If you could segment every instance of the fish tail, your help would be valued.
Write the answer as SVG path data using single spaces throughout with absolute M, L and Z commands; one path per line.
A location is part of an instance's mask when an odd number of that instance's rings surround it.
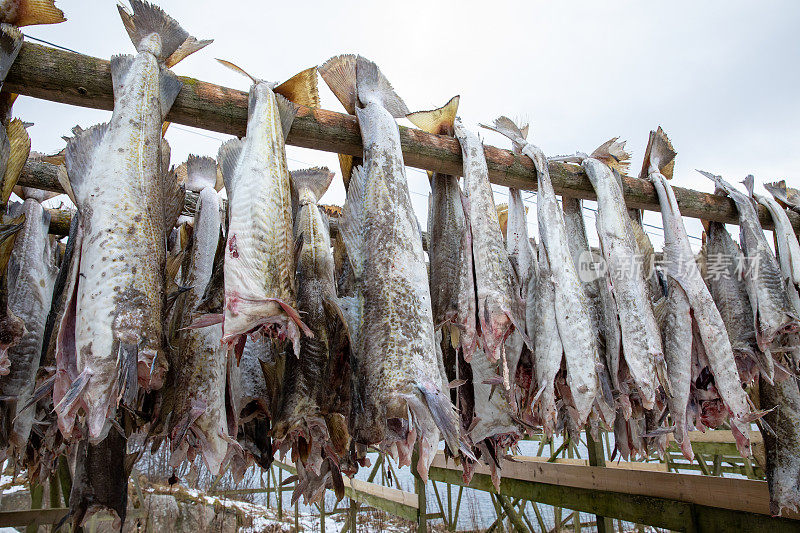
M 315 168 L 304 169 L 291 172 L 292 180 L 292 186 L 301 202 L 306 195 L 312 195 L 309 199 L 316 203 L 328 189 L 334 175 L 327 167 L 313 167 Z
M 10 153 L 3 178 L 1 195 L 2 204 L 6 204 L 10 197 L 12 191 L 18 180 L 24 165 L 27 160 L 30 153 L 31 141 L 23 123 L 20 119 L 12 119 L 6 128 L 10 146 Z
M 23 40 L 22 32 L 16 27 L 10 24 L 4 23 L 0 25 L 0 73 L 1 79 L 5 79 L 22 46 Z
M 375 63 L 358 55 L 356 63 L 356 83 L 358 99 L 364 104 L 372 102 L 386 109 L 394 118 L 404 118 L 409 112 L 405 103 L 397 94 L 388 80 L 382 73 Z
M 511 119 L 505 116 L 501 116 L 494 120 L 492 125 L 479 124 L 484 128 L 497 132 L 507 137 L 515 143 L 518 144 L 523 144 L 527 135 L 528 125 L 526 124 L 519 126 Z
M 221 178 L 216 161 L 210 157 L 204 157 L 193 155 L 189 155 L 185 165 L 187 188 L 191 190 L 201 190 L 207 187 L 212 187 L 216 188 Z
M 176 20 L 165 13 L 160 7 L 141 0 L 129 0 L 134 13 L 131 13 L 122 5 L 117 6 L 124 25 L 130 37 L 138 52 L 148 51 L 154 55 L 168 68 L 175 65 L 184 58 L 210 44 L 212 40 L 199 41 L 183 29 Z M 153 34 L 158 36 L 157 41 L 152 38 Z
M 95 151 L 102 142 L 109 125 L 108 123 L 102 123 L 85 130 L 74 129 L 75 136 L 68 140 L 65 155 L 65 165 L 72 198 L 79 208 L 88 193 L 85 189 L 84 183 L 86 177 L 90 171 Z
M 354 54 L 346 54 L 332 57 L 317 68 L 320 75 L 349 114 L 354 115 L 357 101 L 356 80 L 356 70 L 357 56 Z
M 430 133 L 442 135 L 454 135 L 454 125 L 460 98 L 458 95 L 452 98 L 443 106 L 437 109 L 426 111 L 420 111 L 411 113 L 406 116 L 412 123 L 422 130 Z
M 18 27 L 30 25 L 53 24 L 66 21 L 63 11 L 55 7 L 54 0 L 16 0 L 11 4 L 16 4 L 16 8 L 13 12 L 13 16 L 11 20 L 7 20 L 8 23 Z
M 320 107 L 320 103 L 318 91 L 317 70 L 315 66 L 302 71 L 274 88 L 275 93 L 280 94 L 296 104 L 314 108 Z

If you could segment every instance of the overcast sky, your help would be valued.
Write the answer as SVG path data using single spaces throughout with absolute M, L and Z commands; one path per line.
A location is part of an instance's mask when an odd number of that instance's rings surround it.
M 710 182 L 692 170 L 698 168 L 716 172 L 736 182 L 752 172 L 758 182 L 781 179 L 800 187 L 800 39 L 797 35 L 800 3 L 795 1 L 551 2 L 458 1 L 352 2 L 296 2 L 165 0 L 159 4 L 197 38 L 213 38 L 216 42 L 174 67 L 176 73 L 247 91 L 250 81 L 217 64 L 215 57 L 231 60 L 258 77 L 279 82 L 338 53 L 358 53 L 376 62 L 412 110 L 436 108 L 455 94 L 461 94 L 460 114 L 469 127 L 504 114 L 531 120 L 530 139 L 550 155 L 592 150 L 613 135 L 627 140 L 637 174 L 649 131 L 661 124 L 677 149 L 675 184 L 711 192 Z M 56 0 L 68 20 L 60 25 L 23 27 L 25 33 L 95 57 L 135 52 L 112 1 Z M 64 146 L 62 138 L 76 123 L 84 127 L 109 119 L 110 113 L 19 97 L 14 114 L 36 125 L 29 130 L 34 150 L 54 153 Z M 167 132 L 175 165 L 191 153 L 215 156 L 225 135 L 175 125 Z M 334 154 L 288 147 L 290 169 L 322 164 L 339 171 Z M 418 217 L 425 224 L 428 188 L 425 174 L 411 169 L 407 174 Z M 323 201 L 342 204 L 344 190 L 338 177 Z M 320 80 L 323 108 L 343 110 Z M 482 129 L 486 143 L 508 148 L 508 140 Z M 699 223 L 686 223 L 691 234 L 700 235 Z M 646 220 L 660 226 L 660 215 L 653 213 Z M 496 202 L 506 201 L 499 186 Z M 659 230 L 648 228 L 657 243 Z

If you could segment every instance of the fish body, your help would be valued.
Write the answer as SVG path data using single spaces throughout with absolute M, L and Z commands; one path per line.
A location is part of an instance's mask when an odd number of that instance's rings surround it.
M 187 267 L 182 273 L 181 285 L 190 289 L 184 293 L 175 306 L 179 308 L 181 328 L 178 333 L 176 356 L 173 360 L 176 387 L 171 430 L 173 457 L 171 463 L 175 465 L 184 460 L 191 447 L 193 454 L 199 451 L 212 475 L 217 475 L 228 450 L 229 440 L 225 401 L 226 397 L 227 357 L 221 345 L 222 325 L 216 324 L 203 328 L 192 329 L 187 327 L 192 322 L 192 313 L 199 303 L 210 280 L 222 226 L 221 201 L 216 192 L 211 186 L 201 190 L 196 210 Z
M 43 344 L 45 323 L 50 308 L 54 285 L 58 270 L 56 265 L 58 248 L 48 234 L 50 215 L 36 200 L 28 199 L 24 204 L 13 206 L 12 214 L 25 213 L 25 223 L 17 237 L 9 265 L 9 283 L 11 290 L 8 308 L 25 323 L 25 333 L 20 340 L 9 352 L 12 363 L 9 374 L 0 378 L 0 394 L 6 398 L 0 407 L 0 446 L 4 449 L 10 445 L 15 450 L 25 449 L 34 419 L 35 409 L 22 409 L 32 397 Z
M 135 56 L 119 55 L 112 57 L 111 69 L 115 100 L 111 121 L 77 133 L 68 143 L 65 159 L 71 195 L 80 212 L 83 232 L 79 261 L 75 261 L 69 292 L 71 302 L 59 328 L 58 371 L 55 399 L 62 433 L 70 437 L 78 409 L 86 412 L 90 441 L 97 444 L 105 437 L 119 401 L 134 401 L 137 385 L 147 389 L 160 389 L 167 367 L 164 344 L 166 237 L 183 206 L 183 194 L 173 174 L 168 171 L 169 149 L 162 137 L 162 122 L 180 90 L 182 84 L 166 66 L 209 43 L 196 41 L 159 8 L 138 0 L 132 0 L 133 15 L 120 6 L 120 15 L 139 53 Z
M 663 362 L 664 355 L 661 344 L 661 335 L 653 313 L 645 282 L 641 260 L 631 228 L 631 223 L 626 210 L 620 182 L 609 167 L 595 158 L 587 158 L 581 163 L 596 192 L 598 200 L 597 227 L 601 248 L 610 278 L 612 294 L 618 311 L 622 343 L 622 353 L 644 407 L 651 410 L 655 398 L 657 361 Z
M 762 378 L 759 388 L 760 407 L 768 412 L 763 417 L 771 431 L 761 427 L 766 453 L 766 473 L 770 496 L 770 510 L 773 515 L 780 515 L 783 509 L 787 509 L 797 511 L 800 506 L 800 393 L 796 377 L 789 377 L 782 381 L 772 384 Z
M 329 407 L 321 403 L 325 391 L 334 378 L 328 374 L 328 362 L 335 357 L 333 353 L 335 330 L 340 327 L 334 275 L 334 266 L 327 217 L 317 205 L 317 201 L 327 189 L 333 176 L 326 167 L 293 171 L 292 182 L 299 203 L 295 223 L 295 238 L 298 244 L 296 279 L 298 311 L 303 314 L 314 335 L 301 338 L 299 357 L 287 359 L 282 391 L 281 405 L 273 425 L 273 437 L 282 441 L 294 428 L 305 429 L 304 425 L 315 419 L 319 420 Z
M 742 252 L 744 256 L 743 275 L 753 311 L 758 347 L 766 353 L 772 350 L 774 340 L 776 345 L 781 345 L 783 334 L 791 334 L 800 329 L 798 318 L 794 316 L 787 294 L 787 287 L 779 266 L 763 232 L 753 200 L 720 177 L 706 172 L 700 172 L 714 181 L 715 185 L 733 199 L 739 213 L 740 241 Z
M 539 148 L 525 141 L 518 127 L 505 117 L 495 120 L 495 126 L 491 128 L 509 137 L 519 151 L 532 160 L 537 170 L 537 215 L 541 244 L 540 253 L 544 253 L 551 271 L 555 292 L 555 314 L 558 332 L 563 347 L 567 370 L 566 381 L 574 401 L 575 411 L 573 415 L 578 426 L 582 425 L 588 417 L 599 391 L 597 368 L 599 354 L 588 301 L 583 290 L 570 254 L 563 213 L 558 203 L 550 178 L 547 160 Z
M 787 214 L 776 200 L 762 195 L 753 195 L 758 203 L 766 207 L 771 215 L 775 228 L 775 238 L 777 245 L 778 258 L 781 271 L 784 277 L 791 283 L 795 285 L 800 285 L 800 244 Z
M 340 226 L 356 279 L 356 296 L 340 299 L 346 313 L 352 347 L 353 387 L 351 433 L 355 442 L 362 444 L 382 444 L 396 449 L 401 456 L 408 458 L 415 439 L 420 441 L 419 472 L 425 479 L 437 446 L 441 430 L 452 452 L 458 451 L 458 421 L 447 393 L 441 390 L 440 372 L 436 355 L 430 292 L 420 229 L 412 208 L 400 144 L 399 131 L 393 115 L 404 116 L 408 111 L 375 64 L 359 56 L 337 56 L 323 66 L 323 77 L 340 99 L 349 95 L 357 95 L 358 105 L 356 110 L 364 146 L 364 167 L 353 169 Z M 414 427 L 407 422 L 409 409 L 413 415 Z M 339 84 L 329 74 L 338 73 Z
M 429 175 L 431 188 L 428 213 L 428 229 L 430 268 L 430 288 L 432 303 L 432 310 L 435 328 L 447 327 L 453 342 L 467 350 L 467 359 L 471 358 L 477 344 L 474 315 L 475 304 L 465 306 L 464 294 L 475 284 L 464 278 L 465 261 L 471 261 L 466 256 L 472 250 L 465 250 L 466 219 L 458 177 L 434 172 Z M 442 135 L 454 135 L 454 124 L 459 99 L 457 95 L 440 109 L 411 113 L 406 118 L 425 131 Z
M 772 357 L 765 357 L 757 345 L 753 314 L 745 284 L 737 271 L 741 267 L 743 258 L 740 248 L 734 241 L 722 223 L 709 222 L 706 232 L 706 243 L 704 249 L 704 278 L 725 325 L 733 351 L 740 368 L 748 367 L 756 362 L 762 374 L 770 383 L 774 376 L 774 365 Z
M 287 167 L 284 140 L 298 107 L 278 92 L 279 87 L 255 78 L 249 94 L 247 132 L 244 138 L 231 140 L 222 145 L 218 156 L 228 196 L 229 223 L 224 262 L 225 300 L 223 315 L 223 341 L 241 354 L 246 334 L 260 330 L 272 336 L 289 339 L 297 355 L 300 348 L 300 332 L 311 333 L 296 312 L 294 247 L 290 175 Z M 316 95 L 315 81 L 302 89 Z M 301 73 L 302 80 L 312 79 Z M 292 85 L 296 77 L 285 83 Z
M 481 345 L 486 356 L 496 362 L 504 355 L 504 343 L 517 327 L 524 334 L 522 301 L 514 289 L 513 274 L 503 239 L 495 205 L 482 143 L 476 135 L 465 128 L 457 118 L 454 125 L 455 133 L 460 143 L 464 162 L 464 182 L 465 206 L 471 237 L 474 274 Z
M 691 309 L 691 317 L 696 327 L 708 361 L 709 370 L 713 373 L 714 385 L 725 404 L 726 409 L 732 414 L 732 425 L 739 449 L 744 454 L 749 455 L 749 435 L 737 429 L 737 424 L 744 424 L 749 414 L 747 397 L 741 385 L 731 344 L 724 323 L 711 295 L 701 276 L 683 224 L 677 202 L 671 187 L 662 174 L 655 170 L 650 172 L 650 178 L 654 185 L 659 198 L 665 234 L 665 262 L 667 266 L 667 277 L 677 282 L 684 291 Z M 682 306 L 685 312 L 685 302 Z

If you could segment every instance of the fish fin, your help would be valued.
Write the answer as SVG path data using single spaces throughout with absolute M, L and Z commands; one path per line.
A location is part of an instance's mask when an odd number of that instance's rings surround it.
M 480 124 L 481 127 L 494 131 L 503 135 L 512 140 L 515 144 L 524 145 L 528 129 L 528 125 L 526 124 L 521 127 L 516 124 L 513 120 L 505 116 L 501 116 L 494 120 L 493 125 L 488 125 Z
M 358 97 L 356 87 L 356 71 L 357 55 L 353 54 L 346 54 L 332 57 L 320 66 L 317 69 L 320 75 L 349 114 L 354 115 Z
M 404 118 L 409 112 L 407 106 L 399 96 L 374 62 L 358 56 L 356 62 L 356 83 L 358 94 L 358 98 L 362 104 L 373 102 L 386 109 L 394 118 Z
M 434 385 L 418 384 L 416 385 L 424 397 L 429 410 L 447 445 L 450 450 L 454 455 L 458 453 L 459 447 L 459 422 L 449 397 L 436 388 Z
M 139 350 L 136 344 L 119 343 L 117 359 L 118 393 L 117 402 L 127 406 L 133 406 L 135 401 L 138 390 L 137 383 L 138 374 L 137 369 L 138 354 Z
M 352 156 L 344 154 L 337 154 L 338 156 L 343 182 L 346 190 L 348 189 L 352 171 L 355 165 L 355 158 Z
M 148 51 L 156 56 L 162 64 L 169 60 L 172 66 L 184 57 L 210 43 L 212 41 L 202 41 L 198 42 L 183 29 L 176 20 L 165 13 L 160 7 L 141 0 L 129 0 L 133 11 L 132 15 L 123 5 L 118 5 L 119 12 L 126 30 L 138 52 Z M 160 46 L 149 37 L 155 33 L 160 37 Z M 173 59 L 172 56 L 180 51 L 181 56 Z M 195 40 L 186 45 L 187 40 Z
M 10 24 L 2 23 L 0 27 L 0 80 L 4 80 L 17 57 L 23 42 L 23 36 L 21 31 L 16 27 Z
M 311 67 L 300 72 L 273 89 L 275 93 L 280 94 L 288 99 L 295 104 L 307 107 L 316 108 L 320 107 L 320 103 L 318 91 L 317 71 L 316 67 Z
M 363 309 L 362 308 L 362 303 L 359 297 L 355 296 L 338 297 L 338 306 L 344 318 L 343 322 L 347 329 L 351 345 L 356 343 L 360 329 Z
M 164 212 L 164 226 L 165 230 L 168 234 L 176 224 L 184 205 L 185 197 L 185 187 L 178 182 L 177 175 L 174 169 L 166 171 L 163 177 L 163 191 L 164 196 L 163 200 Z
M 162 119 L 166 116 L 174 103 L 175 99 L 182 89 L 183 83 L 172 71 L 167 68 L 162 67 L 160 71 L 160 81 L 159 86 L 160 96 L 159 100 L 161 108 L 161 115 Z
M 754 177 L 752 174 L 748 174 L 744 180 L 740 183 L 744 184 L 749 196 L 754 197 Z
M 24 406 L 18 411 L 17 416 L 18 416 L 23 412 L 51 394 L 53 390 L 55 382 L 55 374 L 42 383 L 39 387 L 35 389 L 31 396 Z
M 95 151 L 102 142 L 110 123 L 101 123 L 86 130 L 76 131 L 75 136 L 68 141 L 65 156 L 65 164 L 75 203 L 80 208 L 83 200 L 87 197 L 88 193 L 83 186 L 85 178 L 91 169 Z
M 7 21 L 10 24 L 20 27 L 31 25 L 52 24 L 65 22 L 64 12 L 54 6 L 54 0 L 19 0 L 15 3 L 17 6 L 13 18 Z
M 207 314 L 199 316 L 194 318 L 190 325 L 182 329 L 197 329 L 213 325 L 219 324 L 223 322 L 223 314 L 219 313 L 215 313 L 213 314 Z
M 663 129 L 659 126 L 656 131 L 651 131 L 647 147 L 645 151 L 645 157 L 642 170 L 639 177 L 646 178 L 649 173 L 651 167 L 656 170 L 667 179 L 671 179 L 674 171 L 674 161 L 676 153 L 671 143 Z
M 134 61 L 134 56 L 127 54 L 119 54 L 111 57 L 110 65 L 112 80 L 113 94 L 116 102 L 121 95 L 127 73 L 128 73 Z
M 298 105 L 291 101 L 287 98 L 280 94 L 275 94 L 277 107 L 278 107 L 281 123 L 284 140 L 288 137 L 293 122 L 299 108 Z
M 218 152 L 218 159 L 221 169 L 225 188 L 230 201 L 233 189 L 233 177 L 240 158 L 243 145 L 243 139 L 233 138 L 222 144 Z
M 203 40 L 199 40 L 192 36 L 189 36 L 170 56 L 165 59 L 165 66 L 169 69 L 190 55 L 198 51 L 213 42 L 213 39 Z
M 59 184 L 67 195 L 74 205 L 78 205 L 76 201 L 74 192 L 70 183 L 66 168 L 64 164 L 58 166 L 57 171 L 57 179 Z
M 302 199 L 304 190 L 308 190 L 313 195 L 315 204 L 321 198 L 328 188 L 334 175 L 327 167 L 315 167 L 313 168 L 291 171 L 292 185 L 299 198 Z
M 6 129 L 10 144 L 10 153 L 7 162 L 5 172 L 3 176 L 1 196 L 2 204 L 7 204 L 13 189 L 17 182 L 30 153 L 31 141 L 29 136 L 21 120 L 17 118 L 11 120 Z
M 229 61 L 223 59 L 217 58 L 216 60 L 221 64 L 226 67 L 248 78 L 255 84 L 259 83 L 261 80 L 253 76 L 243 69 L 237 65 Z
M 59 402 L 55 405 L 54 410 L 58 413 L 59 417 L 68 416 L 75 411 L 77 403 L 81 398 L 91 378 L 91 373 L 88 369 L 81 372 L 75 380 L 73 380 L 69 388 Z
M 186 178 L 186 189 L 198 192 L 207 187 L 215 187 L 219 178 L 219 173 L 216 160 L 211 157 L 203 157 L 191 154 L 188 158 L 185 164 Z
M 339 229 L 356 278 L 360 278 L 363 275 L 365 256 L 365 226 L 363 218 L 366 189 L 366 175 L 362 166 L 353 169 L 353 170 L 342 215 L 339 222 Z
M 406 118 L 419 128 L 424 131 L 435 134 L 452 136 L 454 134 L 453 127 L 457 113 L 460 97 L 457 95 L 452 98 L 443 106 L 435 110 L 414 112 L 407 115 Z

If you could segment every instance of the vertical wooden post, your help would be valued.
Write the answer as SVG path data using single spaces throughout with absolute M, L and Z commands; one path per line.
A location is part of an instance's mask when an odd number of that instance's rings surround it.
M 592 436 L 588 428 L 586 434 L 589 465 L 594 466 L 605 467 L 605 461 L 602 441 L 595 441 Z M 595 519 L 598 533 L 613 533 L 613 525 L 610 519 L 596 514 Z
M 43 496 L 43 485 L 31 482 L 29 486 L 30 487 L 31 505 L 31 510 L 40 509 L 42 508 Z M 34 523 L 26 526 L 26 533 L 37 533 L 39 526 Z
M 69 507 L 72 483 L 71 476 L 67 459 L 64 455 L 60 455 L 58 461 L 58 474 L 65 507 Z
M 417 523 L 418 532 L 427 532 L 427 515 L 426 486 L 419 474 L 417 466 L 419 460 L 418 445 L 416 445 L 412 454 L 411 468 L 415 483 L 415 491 L 417 495 L 418 502 Z
M 295 532 L 299 533 L 300 529 L 299 526 L 299 499 L 295 501 L 294 508 L 294 514 Z
M 351 498 L 350 500 L 349 515 L 349 519 L 350 529 L 351 533 L 357 533 L 357 524 L 358 502 Z
M 283 501 L 282 496 L 282 476 L 283 470 L 280 468 L 278 468 L 278 480 L 276 484 L 277 497 L 278 509 L 278 519 L 281 520 L 283 519 L 283 509 L 282 505 Z
M 446 486 L 447 492 L 447 525 L 449 530 L 455 531 L 455 527 L 453 523 L 453 510 L 452 493 L 451 484 L 447 482 Z
M 326 517 L 325 498 L 324 494 L 321 500 L 319 508 L 320 508 L 320 533 L 326 533 Z
M 57 471 L 51 473 L 48 481 L 49 503 L 50 508 L 56 508 L 60 507 L 60 502 L 61 502 Z
M 272 466 L 271 464 L 267 472 L 267 508 L 270 508 L 271 504 L 271 484 L 272 470 Z

